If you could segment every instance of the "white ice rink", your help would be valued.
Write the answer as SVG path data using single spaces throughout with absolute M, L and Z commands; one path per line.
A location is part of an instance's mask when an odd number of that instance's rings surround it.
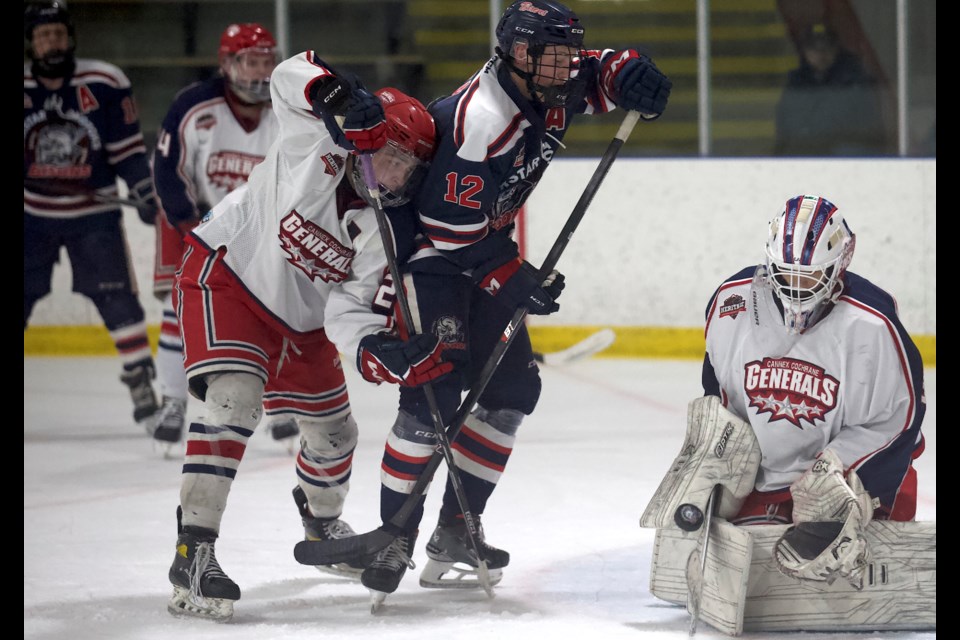
M 292 547 L 304 535 L 290 492 L 295 483 L 294 458 L 262 432 L 253 437 L 234 485 L 217 546 L 218 560 L 244 592 L 230 624 L 172 618 L 165 610 L 171 589 L 166 576 L 174 551 L 181 461 L 161 459 L 144 433 L 131 424 L 128 394 L 117 378 L 119 365 L 116 358 L 24 358 L 24 638 L 51 640 L 151 639 L 204 640 L 379 640 L 566 639 L 686 639 L 690 622 L 685 610 L 655 599 L 647 592 L 653 531 L 638 528 L 638 518 L 684 439 L 686 402 L 701 393 L 698 362 L 597 359 L 543 371 L 544 389 L 538 410 L 522 426 L 515 451 L 483 518 L 489 542 L 511 551 L 511 562 L 493 600 L 481 592 L 422 590 L 413 569 L 376 615 L 369 614 L 369 594 L 359 583 L 326 575 L 294 561 Z M 348 372 L 352 404 L 361 432 L 344 519 L 360 532 L 378 526 L 379 458 L 395 413 L 395 388 L 371 386 Z M 936 520 L 936 369 L 926 369 L 926 451 L 919 461 L 919 520 Z M 935 638 L 935 632 L 872 634 L 748 634 L 744 637 L 882 639 Z M 445 472 L 441 469 L 431 490 L 414 561 L 424 563 L 423 541 L 435 524 Z M 696 636 L 703 638 L 727 637 L 702 623 Z

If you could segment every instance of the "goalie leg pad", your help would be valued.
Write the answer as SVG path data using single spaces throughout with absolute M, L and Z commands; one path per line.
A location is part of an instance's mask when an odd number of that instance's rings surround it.
M 722 486 L 717 515 L 728 520 L 737 513 L 744 500 L 753 489 L 761 458 L 761 452 L 751 426 L 723 407 L 717 396 L 705 396 L 691 401 L 688 406 L 687 433 L 681 450 L 645 510 L 640 520 L 641 527 L 654 528 L 681 528 L 692 531 L 700 527 L 703 520 L 703 512 L 714 486 L 718 484 Z

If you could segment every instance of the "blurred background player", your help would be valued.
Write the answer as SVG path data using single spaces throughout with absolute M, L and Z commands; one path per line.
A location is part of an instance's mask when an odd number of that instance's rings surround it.
M 835 205 L 820 196 L 804 195 L 791 198 L 770 225 L 765 264 L 748 267 L 724 282 L 710 300 L 706 315 L 706 351 L 702 379 L 705 395 L 719 396 L 728 410 L 751 425 L 763 454 L 753 491 L 730 521 L 737 524 L 821 523 L 823 545 L 845 535 L 854 543 L 838 549 L 838 553 L 782 553 L 778 559 L 781 571 L 800 579 L 839 574 L 856 583 L 865 564 L 862 530 L 872 518 L 908 521 L 915 517 L 917 478 L 911 462 L 924 451 L 921 427 L 925 411 L 922 357 L 898 318 L 895 298 L 868 280 L 847 270 L 854 253 L 855 236 Z M 787 533 L 777 546 L 781 552 L 797 542 Z
M 124 179 L 130 199 L 145 223 L 154 224 L 156 201 L 138 116 L 129 80 L 116 66 L 97 60 L 75 58 L 76 38 L 67 5 L 59 0 L 24 4 L 24 37 L 30 61 L 24 68 L 24 331 L 35 303 L 50 292 L 54 264 L 58 263 L 61 246 L 66 248 L 73 273 L 73 290 L 89 298 L 97 308 L 122 360 L 121 381 L 129 387 L 134 406 L 133 420 L 144 424 L 157 411 L 157 401 L 152 385 L 155 369 L 122 222 L 117 177 Z
M 412 257 L 406 284 L 416 308 L 415 330 L 441 338 L 445 360 L 455 364 L 455 372 L 434 386 L 445 424 L 452 420 L 465 389 L 469 389 L 516 309 L 523 305 L 532 314 L 546 315 L 559 310 L 555 301 L 564 287 L 563 276 L 554 272 L 546 282 L 537 281 L 535 267 L 521 260 L 511 235 L 517 215 L 551 161 L 575 115 L 605 113 L 618 106 L 656 119 L 665 108 L 672 84 L 647 57 L 634 50 L 583 50 L 584 31 L 577 14 L 556 1 L 536 0 L 510 4 L 498 22 L 496 55 L 452 95 L 431 103 L 430 111 L 438 127 L 438 150 L 417 200 L 420 223 L 431 245 Z M 542 386 L 526 327 L 521 329 L 452 446 L 473 515 L 482 514 L 511 454 L 521 420 L 534 411 Z M 381 519 L 386 523 L 401 508 L 436 447 L 433 424 L 423 392 L 401 387 L 400 410 L 386 444 L 381 470 Z M 438 523 L 425 548 L 430 561 L 419 576 L 424 587 L 476 587 L 479 562 L 466 538 L 466 526 L 451 483 L 448 479 Z M 397 537 L 362 574 L 362 581 L 373 593 L 374 606 L 397 587 L 408 566 L 423 513 L 422 501 Z M 494 583 L 499 580 L 510 554 L 485 543 L 481 529 L 478 542 Z
M 163 212 L 158 216 L 154 292 L 163 302 L 163 316 L 157 360 L 158 378 L 163 400 L 153 435 L 156 440 L 169 443 L 181 441 L 187 403 L 187 382 L 183 366 L 183 346 L 172 303 L 172 289 L 183 252 L 183 235 L 191 230 L 207 212 L 228 193 L 245 182 L 253 168 L 262 161 L 269 147 L 277 137 L 279 126 L 271 108 L 269 78 L 277 62 L 276 42 L 272 34 L 260 24 L 230 24 L 221 35 L 219 49 L 220 74 L 208 80 L 192 84 L 177 95 L 162 124 L 154 157 L 154 177 Z M 299 432 L 292 417 L 271 425 L 271 434 L 277 439 L 293 437 Z
M 302 432 L 295 466 L 298 480 L 294 493 L 307 539 L 332 539 L 354 534 L 340 517 L 348 490 L 358 432 L 352 415 L 339 352 L 354 354 L 367 379 L 417 385 L 448 372 L 452 365 L 441 363 L 439 340 L 430 334 L 404 340 L 392 333 L 393 290 L 379 227 L 352 152 L 369 153 L 387 203 L 402 206 L 421 168 L 432 155 L 435 135 L 432 118 L 418 101 L 390 88 L 371 95 L 355 80 L 336 75 L 310 50 L 279 63 L 270 79 L 273 108 L 279 124 L 279 137 L 244 185 L 227 195 L 185 239 L 186 249 L 174 292 L 174 304 L 184 339 L 186 370 L 191 392 L 204 402 L 204 415 L 190 425 L 180 494 L 177 551 L 168 576 L 175 589 L 167 608 L 171 613 L 220 620 L 230 619 L 241 589 L 220 568 L 213 551 L 232 482 L 262 414 L 262 402 L 279 415 L 296 415 Z M 411 253 L 416 222 L 412 207 L 399 208 L 390 219 L 399 257 Z M 357 576 L 358 567 L 334 568 Z

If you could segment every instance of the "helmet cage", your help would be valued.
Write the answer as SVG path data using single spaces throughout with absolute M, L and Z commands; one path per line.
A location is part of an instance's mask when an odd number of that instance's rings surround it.
M 774 292 L 783 307 L 783 320 L 789 334 L 799 334 L 816 324 L 838 299 L 843 291 L 843 277 L 852 258 L 855 246 L 855 237 L 834 205 L 825 199 L 814 196 L 802 196 L 788 201 L 784 210 L 772 223 L 766 247 L 767 276 Z
M 272 48 L 258 47 L 245 49 L 233 54 L 227 54 L 222 64 L 231 91 L 242 101 L 249 104 L 260 104 L 271 100 L 270 87 L 270 76 L 251 77 L 251 72 L 246 69 L 255 55 L 267 55 L 272 56 L 271 72 L 279 61 L 276 53 Z

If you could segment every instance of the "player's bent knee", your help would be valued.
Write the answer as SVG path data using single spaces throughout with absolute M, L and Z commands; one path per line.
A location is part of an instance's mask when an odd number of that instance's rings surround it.
M 332 420 L 323 421 L 312 419 L 298 419 L 304 449 L 313 458 L 333 459 L 343 457 L 354 450 L 358 441 L 358 427 L 352 415 Z
M 204 405 L 206 420 L 211 424 L 236 426 L 253 430 L 260 421 L 262 414 L 262 399 L 264 384 L 260 378 L 251 374 L 239 372 L 231 372 L 211 375 L 207 377 L 207 387 Z
M 90 295 L 91 300 L 98 310 L 108 330 L 114 330 L 121 327 L 140 322 L 144 320 L 144 311 L 136 297 L 131 293 L 117 293 L 115 294 L 100 294 Z
M 489 410 L 479 405 L 473 416 L 478 420 L 490 426 L 497 431 L 505 435 L 511 436 L 515 435 L 525 415 L 523 412 L 513 409 L 503 409 Z

